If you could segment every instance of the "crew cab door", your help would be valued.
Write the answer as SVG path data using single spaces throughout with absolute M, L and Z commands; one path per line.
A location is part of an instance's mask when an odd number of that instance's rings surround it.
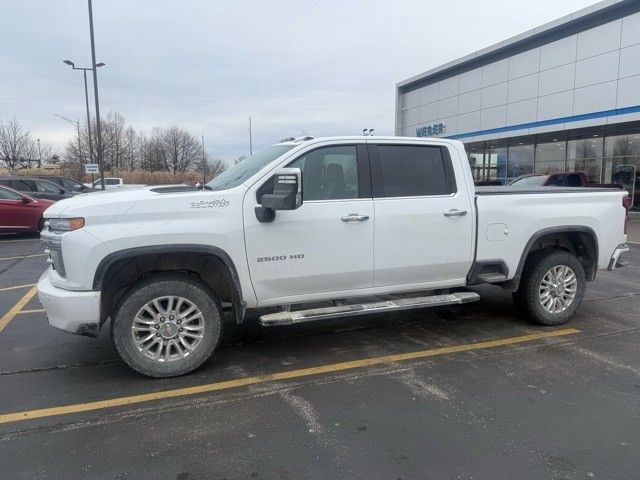
M 257 298 L 264 305 L 277 298 L 293 303 L 306 300 L 305 295 L 315 299 L 324 295 L 328 298 L 337 298 L 346 290 L 371 289 L 373 281 L 373 231 L 375 218 L 370 190 L 370 174 L 365 142 L 348 145 L 330 142 L 302 152 L 295 158 L 278 167 L 296 167 L 302 170 L 302 205 L 294 210 L 277 211 L 274 221 L 260 224 L 254 210 L 263 194 L 273 192 L 273 177 L 265 178 L 248 190 L 243 204 L 246 248 L 250 275 Z
M 387 143 L 370 143 L 369 148 L 372 170 L 372 179 L 375 213 L 375 230 L 374 253 L 375 262 L 374 287 L 397 286 L 406 286 L 402 289 L 437 288 L 464 284 L 473 259 L 474 212 L 471 198 L 463 180 L 460 162 L 453 163 L 447 145 L 391 142 Z

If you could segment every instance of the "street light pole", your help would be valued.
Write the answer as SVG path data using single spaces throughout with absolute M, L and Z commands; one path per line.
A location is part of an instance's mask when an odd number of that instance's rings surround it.
M 87 120 L 87 132 L 88 136 L 89 156 L 90 163 L 93 159 L 93 146 L 91 129 L 90 118 L 89 99 L 88 94 L 87 77 L 86 72 L 90 70 L 94 70 L 105 65 L 104 63 L 100 63 L 96 64 L 94 68 L 84 67 L 76 67 L 74 63 L 67 59 L 62 62 L 68 65 L 74 70 L 79 70 L 83 71 L 85 94 L 85 100 Z M 100 172 L 102 172 L 102 167 L 99 161 L 98 163 Z M 101 178 L 103 178 L 103 174 L 101 174 Z M 65 117 L 59 116 L 63 119 Z M 97 115 L 97 119 L 99 118 Z M 99 129 L 99 123 L 98 126 Z
M 88 69 L 83 69 L 84 82 L 85 94 L 85 99 L 87 119 L 87 131 L 88 135 L 89 155 L 89 163 L 92 163 L 93 158 L 92 151 L 93 148 L 92 137 L 90 119 L 89 100 L 88 96 L 87 77 L 86 73 Z
M 74 121 L 64 116 L 58 114 L 54 114 L 54 116 L 58 117 L 76 126 L 77 127 L 78 147 L 78 156 L 80 160 L 81 162 L 82 160 L 82 152 L 81 143 L 80 128 L 80 124 L 79 120 Z
M 204 137 L 203 133 L 201 137 L 202 141 L 202 159 L 203 163 L 202 167 L 203 173 L 203 185 L 206 184 L 206 173 L 207 167 L 205 150 L 204 141 Z
M 102 143 L 99 104 L 98 87 L 95 48 L 92 6 L 92 0 L 88 0 L 88 7 L 90 30 L 91 51 L 92 57 L 92 65 L 94 88 L 95 105 L 97 128 L 97 157 L 100 173 L 101 189 L 105 190 L 104 179 L 104 175 L 102 153 Z
M 251 116 L 249 116 L 249 133 L 250 151 L 250 157 L 252 154 L 252 131 Z
M 39 137 L 38 139 L 37 137 L 38 150 L 39 154 L 38 164 L 38 168 L 41 168 L 42 164 L 41 146 Z

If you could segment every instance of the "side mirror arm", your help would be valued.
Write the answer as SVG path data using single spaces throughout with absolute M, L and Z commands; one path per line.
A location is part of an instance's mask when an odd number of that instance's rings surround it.
M 261 223 L 268 223 L 273 222 L 276 216 L 276 211 L 271 208 L 262 206 L 258 206 L 254 209 L 257 220 Z

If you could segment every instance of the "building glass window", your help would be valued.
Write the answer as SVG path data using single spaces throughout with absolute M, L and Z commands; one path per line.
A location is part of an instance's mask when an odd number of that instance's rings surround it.
M 640 207 L 640 134 L 609 136 L 605 138 L 604 182 L 622 184 L 627 191 L 633 194 L 633 207 L 636 209 Z
M 556 142 L 543 143 L 539 143 L 536 145 L 535 168 L 535 172 L 546 174 L 562 172 L 566 172 L 566 143 L 563 141 L 554 141 Z
M 485 161 L 488 166 L 490 174 L 488 179 L 500 181 L 502 184 L 506 184 L 507 174 L 507 147 L 501 147 L 491 146 L 486 150 Z
M 602 169 L 603 137 L 592 137 L 590 138 L 569 140 L 567 143 L 567 171 L 584 172 L 590 181 L 595 182 L 600 182 Z
M 485 173 L 484 170 L 485 166 L 484 151 L 484 147 L 482 143 L 478 144 L 474 144 L 464 145 L 467 152 L 470 166 L 473 176 L 475 182 L 484 180 Z
M 507 172 L 507 182 L 508 182 L 522 175 L 533 173 L 534 169 L 534 157 L 535 151 L 533 145 L 515 145 L 509 147 L 508 153 Z

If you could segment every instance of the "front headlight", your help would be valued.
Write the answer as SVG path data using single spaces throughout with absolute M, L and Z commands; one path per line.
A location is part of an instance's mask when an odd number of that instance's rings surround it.
M 51 218 L 46 221 L 45 226 L 48 226 L 51 231 L 58 232 L 67 232 L 76 230 L 81 228 L 84 226 L 85 222 L 84 218 L 80 217 L 74 218 Z

